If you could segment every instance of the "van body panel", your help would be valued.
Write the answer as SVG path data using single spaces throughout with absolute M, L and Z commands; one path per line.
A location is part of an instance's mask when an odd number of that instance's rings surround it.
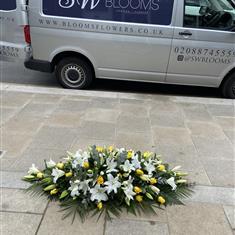
M 184 0 L 180 0 L 179 2 L 177 18 L 177 27 L 175 27 L 171 53 L 169 63 L 166 80 L 167 83 L 194 84 L 200 84 L 206 86 L 211 86 L 218 87 L 221 83 L 225 75 L 229 69 L 235 67 L 235 33 L 228 30 L 219 30 L 195 28 L 183 27 L 184 15 Z M 192 35 L 185 36 L 180 33 L 189 32 Z
M 52 60 L 58 49 L 66 48 L 83 54 L 92 61 L 97 77 L 102 78 L 106 77 L 113 78 L 117 77 L 122 78 L 131 76 L 131 80 L 134 74 L 138 74 L 135 79 L 158 81 L 164 82 L 171 49 L 171 45 L 173 37 L 173 27 L 156 25 L 120 22 L 116 22 L 77 18 L 72 18 L 56 16 L 44 15 L 42 11 L 42 6 L 38 1 L 30 0 L 30 6 L 39 9 L 29 12 L 29 20 L 31 29 L 32 45 L 35 59 L 44 60 Z M 47 42 L 45 45 L 45 39 Z M 43 46 L 44 50 L 41 49 Z
M 31 52 L 29 45 L 22 41 L 23 35 L 23 30 L 22 26 L 28 24 L 27 9 L 26 0 L 10 0 L 8 1 L 1 1 L 0 6 L 0 60 L 7 61 L 15 61 L 20 60 L 24 61 L 28 57 Z M 21 26 L 22 30 L 20 32 L 19 29 Z

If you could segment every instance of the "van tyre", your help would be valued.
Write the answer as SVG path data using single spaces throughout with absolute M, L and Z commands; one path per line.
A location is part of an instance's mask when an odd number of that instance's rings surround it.
M 222 85 L 222 95 L 226 98 L 235 99 L 235 73 L 232 73 L 226 80 Z
M 75 89 L 84 89 L 89 87 L 92 82 L 94 76 L 93 71 L 93 70 L 89 63 L 82 59 L 74 57 L 70 57 L 63 59 L 58 63 L 56 67 L 55 72 L 56 77 L 60 83 L 64 88 Z

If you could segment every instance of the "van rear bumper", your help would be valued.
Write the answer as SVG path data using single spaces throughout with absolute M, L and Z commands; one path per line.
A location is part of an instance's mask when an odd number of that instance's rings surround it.
M 47 72 L 52 73 L 53 71 L 53 69 L 50 62 L 41 60 L 36 60 L 31 57 L 24 62 L 25 67 L 29 69 L 43 72 Z

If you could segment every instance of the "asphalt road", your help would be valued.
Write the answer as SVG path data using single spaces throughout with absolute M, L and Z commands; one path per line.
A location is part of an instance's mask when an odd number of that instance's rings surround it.
M 106 80 L 97 78 L 90 89 L 98 91 L 115 91 L 135 93 L 152 94 L 160 94 L 167 95 L 186 96 L 209 97 L 221 97 L 220 93 L 218 89 L 211 88 L 197 87 L 188 86 L 170 85 L 149 83 L 128 81 Z M 1 62 L 1 72 L 0 77 L 2 82 L 20 84 L 34 85 L 45 87 L 61 87 L 55 78 L 54 74 L 43 73 L 29 70 L 25 68 L 22 62 L 13 63 L 7 62 Z
M 107 80 L 97 78 L 90 89 L 94 90 L 105 91 L 116 91 L 132 93 L 157 94 L 183 96 L 211 97 L 219 98 L 221 95 L 218 89 L 211 88 L 186 86 L 172 85 L 159 84 L 139 82 L 127 81 Z M 20 84 L 35 85 L 45 87 L 61 87 L 56 80 L 54 74 L 50 74 L 33 71 L 24 68 L 23 61 L 15 63 L 5 62 L 0 62 L 0 78 L 1 82 Z M 15 41 L 23 41 L 23 34 L 21 30 L 15 32 Z

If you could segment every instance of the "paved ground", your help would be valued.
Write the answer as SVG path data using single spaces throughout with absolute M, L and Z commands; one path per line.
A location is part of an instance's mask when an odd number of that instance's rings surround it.
M 99 91 L 73 91 L 56 88 L 43 88 L 1 83 L 1 150 L 5 151 L 0 158 L 1 195 L 0 210 L 0 228 L 1 234 L 41 234 L 73 234 L 103 234 L 108 235 L 125 234 L 146 235 L 150 234 L 195 235 L 235 235 L 235 227 L 235 116 L 234 101 L 212 98 L 193 98 L 181 96 L 171 96 L 151 94 L 107 92 Z M 136 218 L 125 214 L 111 223 L 101 219 L 98 223 L 93 219 L 88 220 L 84 225 L 79 221 L 70 226 L 70 220 L 61 221 L 61 215 L 58 211 L 58 206 L 53 203 L 48 204 L 44 199 L 31 198 L 22 192 L 27 185 L 19 179 L 24 175 L 31 163 L 35 163 L 38 167 L 42 166 L 44 158 L 58 159 L 64 155 L 66 150 L 74 151 L 90 144 L 105 145 L 112 144 L 129 148 L 155 151 L 163 155 L 165 160 L 174 165 L 182 165 L 184 169 L 190 172 L 189 179 L 196 182 L 195 195 L 186 202 L 186 206 L 174 206 L 160 212 L 158 216 L 144 216 Z

